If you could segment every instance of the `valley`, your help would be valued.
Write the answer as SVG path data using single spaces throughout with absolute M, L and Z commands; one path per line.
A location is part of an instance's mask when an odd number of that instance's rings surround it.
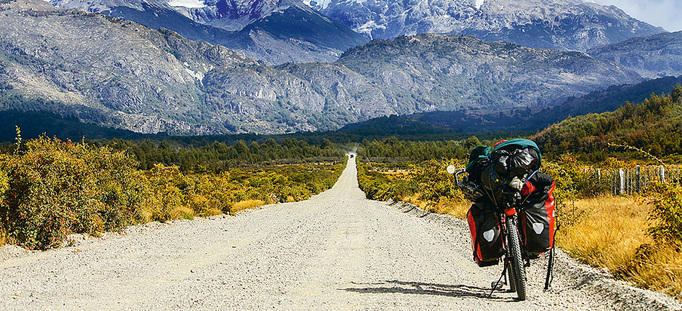
M 682 31 L 668 32 L 633 18 L 617 7 L 578 0 L 346 1 L 252 0 L 0 0 L 0 262 L 2 309 L 102 308 L 125 309 L 369 309 L 386 310 L 481 309 L 680 309 L 680 240 L 680 166 L 682 155 Z M 514 138 L 530 138 L 538 144 L 543 158 L 543 171 L 555 179 L 556 212 L 561 225 L 555 285 L 541 292 L 547 253 L 528 269 L 531 292 L 528 301 L 516 301 L 514 293 L 499 291 L 489 296 L 490 282 L 499 277 L 499 267 L 479 269 L 471 259 L 471 246 L 464 216 L 471 204 L 444 167 L 465 167 L 472 148 Z

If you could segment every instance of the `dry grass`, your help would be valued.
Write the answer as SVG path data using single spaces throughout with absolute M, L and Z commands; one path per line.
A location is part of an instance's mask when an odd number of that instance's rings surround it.
M 628 270 L 624 272 L 626 279 L 642 287 L 666 293 L 675 297 L 679 300 L 682 300 L 682 252 L 675 247 L 668 245 L 660 245 L 656 247 L 649 247 L 643 248 L 638 259 Z
M 413 204 L 424 210 L 435 213 L 441 214 L 445 214 L 453 216 L 462 219 L 466 218 L 466 214 L 470 206 L 469 202 L 464 201 L 464 202 L 447 198 L 445 197 L 440 197 L 438 202 L 421 200 L 420 198 L 420 194 L 415 194 L 401 199 L 404 201 Z
M 591 265 L 604 268 L 623 279 L 634 283 L 639 286 L 667 293 L 682 300 L 682 253 L 674 246 L 657 243 L 646 233 L 651 224 L 648 219 L 652 206 L 632 198 L 604 196 L 592 199 L 585 199 L 577 201 L 575 205 L 576 213 L 583 214 L 578 221 L 562 227 L 557 235 L 557 244 L 574 257 Z
M 182 205 L 178 205 L 173 208 L 170 212 L 170 219 L 192 219 L 196 215 L 195 214 L 194 210 L 189 207 Z
M 0 228 L 0 246 L 7 244 L 8 240 L 7 234 L 6 234 L 5 230 Z
M 568 226 L 563 226 L 560 230 L 557 237 L 557 244 L 565 250 L 570 252 L 576 258 L 593 265 L 605 268 L 613 272 L 620 271 L 633 260 L 639 247 L 643 244 L 654 242 L 646 233 L 648 226 L 647 216 L 652 206 L 640 204 L 635 199 L 605 196 L 597 198 L 580 200 L 575 205 L 576 212 L 583 215 L 580 220 Z
M 265 205 L 265 201 L 259 200 L 247 200 L 239 202 L 238 202 L 234 204 L 231 210 L 231 213 L 235 213 L 242 210 L 258 207 L 264 205 Z

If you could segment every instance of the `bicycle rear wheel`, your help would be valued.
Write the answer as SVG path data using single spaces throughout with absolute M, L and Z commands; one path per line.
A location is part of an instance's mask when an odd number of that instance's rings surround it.
M 515 218 L 507 218 L 508 240 L 511 256 L 511 265 L 514 283 L 518 298 L 520 301 L 526 300 L 527 291 L 526 282 L 525 268 L 523 264 L 523 259 L 521 254 L 521 250 L 518 230 Z

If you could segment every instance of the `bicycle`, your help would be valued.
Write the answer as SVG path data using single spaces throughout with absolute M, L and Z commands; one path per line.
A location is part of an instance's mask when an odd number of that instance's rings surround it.
M 506 185 L 502 192 L 504 200 L 495 205 L 495 214 L 498 218 L 498 222 L 500 229 L 500 237 L 503 241 L 504 255 L 503 261 L 504 265 L 502 273 L 497 282 L 492 282 L 492 290 L 489 296 L 492 296 L 495 290 L 502 288 L 504 284 L 509 284 L 511 292 L 516 292 L 519 300 L 526 300 L 527 296 L 527 286 L 526 267 L 530 267 L 530 260 L 536 258 L 540 255 L 527 252 L 523 243 L 521 243 L 521 233 L 519 229 L 518 218 L 519 213 L 523 211 L 522 205 L 523 199 L 518 183 L 516 187 Z M 448 173 L 454 174 L 457 185 L 473 196 L 484 194 L 489 196 L 494 203 L 495 201 L 490 194 L 479 188 L 476 184 L 469 182 L 467 176 L 459 177 L 466 173 L 465 169 L 456 170 L 453 165 L 447 168 Z M 547 273 L 545 280 L 545 291 L 550 287 L 553 277 L 552 273 L 554 254 L 553 246 L 549 251 L 549 257 Z M 515 182 L 521 182 L 518 178 Z

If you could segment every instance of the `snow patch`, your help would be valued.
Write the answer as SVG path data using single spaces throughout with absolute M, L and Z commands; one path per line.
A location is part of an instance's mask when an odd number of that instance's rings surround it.
M 201 0 L 171 0 L 167 3 L 171 6 L 177 7 L 196 8 L 201 8 L 206 7 L 205 3 Z
M 362 34 L 364 34 L 370 37 L 370 39 L 373 39 L 372 35 L 372 31 L 376 29 L 386 29 L 386 25 L 379 25 L 374 22 L 375 21 L 370 21 L 357 28 L 356 31 Z
M 185 69 L 189 74 L 200 82 L 202 82 L 205 75 L 201 72 L 195 72 L 188 68 L 185 68 Z
M 475 0 L 475 5 L 477 9 L 481 9 L 479 8 L 481 7 L 485 0 Z
M 309 6 L 313 8 L 317 8 L 326 9 L 332 1 L 330 0 L 302 0 L 302 2 Z M 350 4 L 355 3 L 363 3 L 367 1 L 367 0 L 342 0 L 337 2 L 342 3 L 346 3 Z

